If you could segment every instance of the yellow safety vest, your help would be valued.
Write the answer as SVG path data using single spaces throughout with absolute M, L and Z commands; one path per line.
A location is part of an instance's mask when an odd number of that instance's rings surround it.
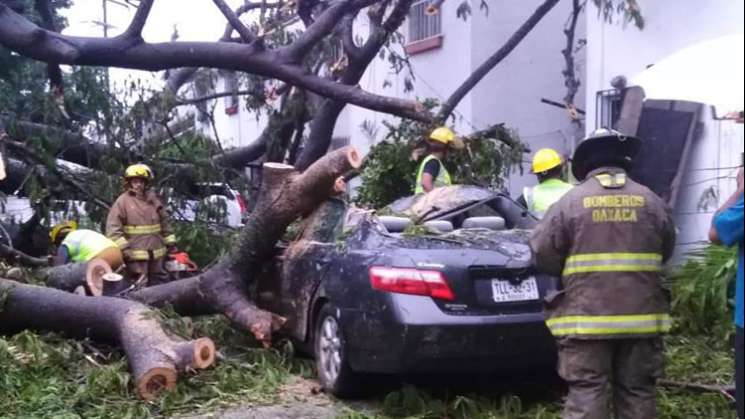
M 534 187 L 530 188 L 525 188 L 524 195 L 528 210 L 536 216 L 542 217 L 549 208 L 563 197 L 567 193 L 573 189 L 573 185 L 557 179 L 549 179 Z
M 429 155 L 422 161 L 419 167 L 416 181 L 415 194 L 420 194 L 425 192 L 422 183 L 425 165 L 432 160 L 436 160 L 440 165 L 440 170 L 438 175 L 434 182 L 434 186 L 437 187 L 449 186 L 453 184 L 449 173 L 442 162 L 436 157 L 432 155 Z
M 68 234 L 61 244 L 67 248 L 70 260 L 77 263 L 88 262 L 99 254 L 105 249 L 113 247 L 117 247 L 116 243 L 98 232 L 82 229 L 84 230 L 75 230 Z

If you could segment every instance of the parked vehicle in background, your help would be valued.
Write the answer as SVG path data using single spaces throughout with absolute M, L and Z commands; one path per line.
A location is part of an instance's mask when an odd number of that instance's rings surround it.
M 200 183 L 192 186 L 188 195 L 195 198 L 178 202 L 169 200 L 169 210 L 174 220 L 187 221 L 193 222 L 197 220 L 229 227 L 241 227 L 247 213 L 246 202 L 240 193 L 225 183 Z
M 258 291 L 260 305 L 287 318 L 290 337 L 300 346 L 312 352 L 316 360 L 319 381 L 327 391 L 341 397 L 354 395 L 362 391 L 366 381 L 359 376 L 369 373 L 395 374 L 406 373 L 474 373 L 535 370 L 553 371 L 556 355 L 554 340 L 544 324 L 543 298 L 559 288 L 559 279 L 537 273 L 531 264 L 532 256 L 528 241 L 535 220 L 506 195 L 476 187 L 452 186 L 396 202 L 385 212 L 402 214 L 406 217 L 381 216 L 354 208 L 339 200 L 327 201 L 311 215 L 299 238 L 280 252 L 269 274 L 262 276 Z

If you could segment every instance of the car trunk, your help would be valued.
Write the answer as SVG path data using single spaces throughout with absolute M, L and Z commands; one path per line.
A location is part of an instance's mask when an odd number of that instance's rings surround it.
M 410 255 L 419 269 L 435 270 L 442 272 L 455 297 L 453 301 L 434 299 L 440 309 L 447 314 L 463 316 L 492 315 L 539 312 L 543 309 L 542 301 L 548 292 L 556 288 L 557 281 L 549 276 L 538 274 L 530 266 L 529 260 L 517 259 L 496 251 L 470 248 L 459 249 L 433 249 L 412 251 Z M 519 244 L 511 243 L 503 246 L 520 246 Z

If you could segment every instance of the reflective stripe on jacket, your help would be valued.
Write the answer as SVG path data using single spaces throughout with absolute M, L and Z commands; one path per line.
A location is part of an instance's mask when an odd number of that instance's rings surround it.
M 175 244 L 176 238 L 171 229 L 166 212 L 160 200 L 154 192 L 148 191 L 144 198 L 139 198 L 129 191 L 122 194 L 113 205 L 107 217 L 106 235 L 116 243 L 124 251 L 125 261 L 145 261 L 164 257 L 166 253 L 166 247 Z
M 115 243 L 105 236 L 95 231 L 82 229 L 72 231 L 66 236 L 61 245 L 66 247 L 71 261 L 76 263 L 87 262 L 94 258 L 104 250 L 111 247 L 118 247 Z
M 555 336 L 588 339 L 652 337 L 669 331 L 672 323 L 669 313 L 669 301 L 661 280 L 662 265 L 672 254 L 675 242 L 675 229 L 669 210 L 664 202 L 649 189 L 627 178 L 622 169 L 606 168 L 593 171 L 582 184 L 576 187 L 551 207 L 535 231 L 530 243 L 539 271 L 562 277 L 564 289 L 548 301 L 548 327 Z
M 434 187 L 441 187 L 448 186 L 452 185 L 451 177 L 448 171 L 445 167 L 443 163 L 436 157 L 432 155 L 429 155 L 422 161 L 419 167 L 417 176 L 416 181 L 415 194 L 425 193 L 422 183 L 425 168 L 426 164 L 435 159 L 440 165 L 440 170 L 436 179 L 434 179 Z
M 524 193 L 524 198 L 526 202 L 528 210 L 536 216 L 542 217 L 549 208 L 563 197 L 567 193 L 572 190 L 574 186 L 568 183 L 558 179 L 549 179 L 531 188 L 525 188 Z

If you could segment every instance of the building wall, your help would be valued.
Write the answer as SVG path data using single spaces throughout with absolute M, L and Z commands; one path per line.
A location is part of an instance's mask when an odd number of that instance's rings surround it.
M 589 78 L 587 82 L 588 133 L 595 129 L 595 96 L 597 91 L 611 88 L 610 82 L 615 76 L 624 75 L 629 79 L 644 71 L 648 66 L 681 49 L 699 42 L 743 31 L 745 24 L 745 2 L 738 0 L 708 0 L 704 2 L 697 0 L 638 0 L 647 25 L 641 32 L 632 25 L 625 27 L 621 24 L 605 22 L 594 13 L 587 14 L 587 65 L 589 70 Z
M 630 80 L 648 67 L 681 49 L 703 41 L 743 31 L 745 27 L 745 6 L 741 0 L 711 0 L 704 2 L 693 0 L 639 0 L 646 22 L 646 28 L 641 32 L 634 27 L 607 23 L 588 13 L 587 20 L 588 48 L 587 61 L 589 79 L 587 87 L 588 132 L 595 130 L 595 99 L 597 91 L 610 89 L 610 79 L 622 74 Z M 735 190 L 737 167 L 742 165 L 743 139 L 743 126 L 729 121 L 716 121 L 708 110 L 703 113 L 700 123 L 701 130 L 693 145 L 689 160 L 684 169 L 684 176 L 678 201 L 673 211 L 679 234 L 675 261 L 681 261 L 692 250 L 706 243 L 708 231 L 713 213 Z
M 458 132 L 465 134 L 486 128 L 497 123 L 503 123 L 516 130 L 533 151 L 543 147 L 553 147 L 569 156 L 575 142 L 584 132 L 582 125 L 572 123 L 565 110 L 540 103 L 541 97 L 561 102 L 566 92 L 562 73 L 564 62 L 561 52 L 566 42 L 563 31 L 571 10 L 570 2 L 562 2 L 544 18 L 527 38 L 498 67 L 493 70 L 463 99 L 455 110 L 452 122 Z M 404 93 L 403 75 L 392 74 L 386 61 L 378 59 L 371 66 L 360 84 L 363 88 L 381 94 L 420 99 L 433 98 L 443 101 L 483 62 L 496 51 L 535 10 L 541 2 L 536 0 L 515 2 L 502 1 L 492 5 L 488 15 L 474 6 L 473 14 L 465 21 L 457 17 L 456 10 L 460 3 L 444 2 L 441 10 L 444 41 L 442 47 L 410 56 L 415 77 L 414 92 Z M 381 122 L 393 118 L 355 107 L 348 107 L 344 119 L 336 126 L 346 129 L 353 145 L 365 152 L 386 134 Z M 515 194 L 535 182 L 532 175 L 523 175 L 517 170 L 511 175 L 508 187 Z M 372 139 L 359 129 L 364 120 L 380 130 Z M 577 55 L 578 76 L 584 80 L 585 57 L 583 49 Z M 577 31 L 577 39 L 585 38 L 585 20 L 581 19 Z M 576 100 L 579 108 L 584 107 L 585 89 L 581 88 Z M 383 83 L 387 80 L 392 84 L 384 89 Z M 525 161 L 529 161 L 531 156 L 526 154 Z M 358 23 L 357 27 L 364 27 L 364 23 Z M 404 34 L 408 26 L 408 21 L 404 26 Z
M 566 93 L 565 81 L 562 73 L 566 65 L 561 51 L 567 46 L 564 30 L 572 11 L 572 2 L 566 1 L 558 4 L 504 61 L 487 75 L 473 92 L 473 123 L 478 128 L 502 122 L 515 130 L 534 152 L 541 148 L 550 147 L 567 156 L 571 155 L 575 142 L 584 132 L 583 125 L 572 122 L 566 110 L 541 103 L 542 98 L 562 103 Z M 538 7 L 543 1 L 530 0 L 517 2 L 502 1 L 497 5 L 492 4 L 492 9 L 488 16 L 475 11 L 473 18 L 473 40 L 472 68 L 476 68 L 496 51 Z M 508 187 L 513 196 L 519 194 L 524 187 L 535 185 L 535 177 L 528 173 L 531 155 L 525 155 L 525 176 L 516 171 L 510 176 Z M 582 48 L 576 55 L 577 76 L 583 82 L 575 101 L 578 108 L 584 108 L 585 62 L 585 52 Z M 581 17 L 576 30 L 576 40 L 585 39 L 585 19 Z

